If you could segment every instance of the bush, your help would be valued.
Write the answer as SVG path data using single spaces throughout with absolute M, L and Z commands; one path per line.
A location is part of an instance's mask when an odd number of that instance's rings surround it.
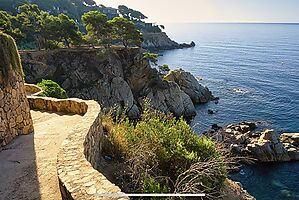
M 43 89 L 43 93 L 41 94 L 42 96 L 58 98 L 59 99 L 64 99 L 68 98 L 65 90 L 62 88 L 55 82 L 51 80 L 42 80 L 41 82 L 37 84 L 37 85 Z
M 157 65 L 159 55 L 154 53 L 146 52 L 144 53 L 143 54 L 143 59 L 147 59 L 148 60 L 155 65 Z
M 212 140 L 203 136 L 199 137 L 196 133 L 195 134 L 183 118 L 177 119 L 170 115 L 159 112 L 146 108 L 144 111 L 140 120 L 136 122 L 132 122 L 124 115 L 118 116 L 113 122 L 113 118 L 110 114 L 104 117 L 104 127 L 108 133 L 108 137 L 114 148 L 114 157 L 124 159 L 131 170 L 130 173 L 132 181 L 138 183 L 134 192 L 150 192 L 152 193 L 181 191 L 179 190 L 189 183 L 190 174 L 185 172 L 196 164 L 208 162 L 212 160 L 216 161 L 212 167 L 220 170 L 211 170 L 217 174 L 202 175 L 195 178 L 200 182 L 196 188 L 203 192 L 209 192 L 222 189 L 226 175 L 226 168 L 224 163 Z M 184 173 L 188 175 L 188 179 L 181 178 Z

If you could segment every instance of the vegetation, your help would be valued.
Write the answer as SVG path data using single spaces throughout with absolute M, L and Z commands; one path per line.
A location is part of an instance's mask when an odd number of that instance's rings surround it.
M 169 66 L 166 64 L 158 66 L 159 69 L 159 73 L 163 75 L 166 75 L 170 70 Z
M 37 4 L 40 8 L 42 10 L 47 11 L 53 15 L 57 15 L 63 12 L 65 13 L 73 19 L 80 22 L 80 18 L 83 13 L 92 10 L 97 9 L 101 9 L 101 7 L 96 6 L 96 3 L 92 0 L 58 0 L 60 1 L 54 0 L 31 0 L 29 1 L 33 4 Z M 26 0 L 0 0 L 0 8 L 1 10 L 5 10 L 10 13 L 13 14 L 17 14 L 18 12 L 18 7 L 26 3 L 28 1 Z
M 23 77 L 23 72 L 21 64 L 20 58 L 14 39 L 10 36 L 0 31 L 0 82 L 4 82 L 3 81 L 8 79 L 9 77 L 9 72 L 10 70 L 14 70 L 21 74 Z
M 148 60 L 155 65 L 157 65 L 158 60 L 158 56 L 160 55 L 153 53 L 149 52 L 145 52 L 144 54 L 143 52 L 143 59 L 147 59 Z
M 70 43 L 75 44 L 79 44 L 82 40 L 82 36 L 78 26 L 76 24 L 74 20 L 69 18 L 67 15 L 63 14 L 59 14 L 56 18 L 56 16 L 51 16 L 51 15 L 46 19 L 45 28 L 45 39 L 49 41 L 50 40 L 49 44 L 54 43 L 55 47 L 59 46 L 59 43 L 64 43 L 64 47 L 65 46 L 69 48 L 70 47 Z
M 122 158 L 128 167 L 125 174 L 116 176 L 120 179 L 128 179 L 129 174 L 129 180 L 120 180 L 124 185 L 125 192 L 149 192 L 153 193 L 184 192 L 199 192 L 208 193 L 219 192 L 223 185 L 227 174 L 225 162 L 222 160 L 220 152 L 217 151 L 216 146 L 210 139 L 203 136 L 201 138 L 193 132 L 185 120 L 175 118 L 170 115 L 164 114 L 153 110 L 148 106 L 144 106 L 146 107 L 139 121 L 133 122 L 123 115 L 116 117 L 116 120 L 110 115 L 105 116 L 103 122 L 105 130 L 108 132 L 108 137 L 114 149 L 110 153 L 115 158 Z M 210 169 L 205 169 L 206 173 L 194 173 L 194 169 L 205 168 L 207 165 Z M 191 189 L 194 191 L 186 191 L 186 187 Z M 208 166 L 207 163 L 214 163 Z M 192 188 L 189 184 L 193 183 Z
M 128 45 L 132 44 L 140 47 L 142 42 L 143 42 L 143 38 L 142 33 L 138 30 L 136 28 L 134 23 L 125 18 L 121 17 L 115 17 L 115 18 L 111 20 L 108 22 L 111 26 L 113 30 L 113 33 L 114 39 L 119 40 L 121 40 L 124 46 L 127 47 L 128 47 Z
M 57 15 L 52 15 L 47 12 L 43 11 L 35 4 L 24 4 L 19 6 L 17 14 L 15 16 L 11 15 L 4 11 L 0 11 L 0 30 L 16 38 L 18 44 L 21 49 L 49 49 L 58 48 L 63 46 L 68 48 L 72 45 L 83 45 L 86 40 L 89 44 L 96 45 L 103 45 L 108 48 L 112 43 L 116 44 L 121 41 L 125 47 L 132 46 L 141 46 L 143 39 L 143 37 L 140 31 L 138 31 L 134 23 L 122 17 L 116 17 L 113 19 L 108 21 L 108 17 L 99 11 L 89 11 L 83 14 L 80 21 L 82 20 L 86 33 L 80 31 L 78 23 L 67 15 L 63 13 Z
M 146 19 L 147 19 L 147 17 L 139 11 L 129 8 L 128 7 L 124 5 L 120 5 L 118 8 L 119 11 L 122 16 L 127 19 L 131 21 L 140 21 Z
M 59 99 L 64 99 L 68 98 L 65 90 L 62 88 L 55 82 L 51 80 L 42 80 L 41 82 L 37 84 L 37 85 L 43 89 L 43 93 L 41 94 L 42 96 L 58 98 Z
M 88 33 L 89 42 L 90 41 L 96 41 L 96 43 L 110 44 L 111 36 L 111 27 L 109 23 L 107 23 L 108 18 L 107 17 L 106 15 L 101 13 L 98 11 L 89 11 L 82 16 L 82 20 L 86 29 Z
M 161 32 L 161 31 L 160 27 L 164 27 L 162 24 L 159 28 L 159 26 L 144 22 L 145 18 L 146 20 L 147 18 L 144 14 L 139 11 L 129 8 L 128 7 L 124 5 L 120 5 L 118 8 L 120 15 L 125 18 L 135 23 L 136 27 L 141 31 L 146 32 Z

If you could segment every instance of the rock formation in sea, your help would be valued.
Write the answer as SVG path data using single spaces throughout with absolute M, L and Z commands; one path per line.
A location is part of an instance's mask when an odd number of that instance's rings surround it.
M 181 89 L 189 96 L 194 103 L 207 103 L 207 102 L 215 99 L 215 98 L 212 94 L 212 93 L 208 88 L 201 85 L 198 81 L 190 72 L 186 72 L 181 69 L 177 69 L 179 70 L 174 70 L 169 72 L 164 78 L 165 79 L 169 81 L 172 81 L 178 84 Z
M 116 48 L 112 49 L 63 49 L 48 51 L 27 51 L 21 52 L 21 56 L 25 74 L 26 81 L 29 83 L 35 83 L 39 82 L 43 79 L 50 79 L 61 85 L 67 92 L 69 97 L 98 100 L 105 108 L 117 106 L 123 109 L 126 108 L 128 116 L 132 118 L 138 117 L 142 108 L 145 98 L 149 99 L 151 104 L 154 108 L 164 112 L 170 112 L 177 116 L 193 117 L 196 113 L 193 103 L 206 102 L 211 98 L 211 93 L 205 88 L 199 85 L 195 78 L 192 75 L 182 71 L 178 71 L 183 75 L 181 81 L 178 76 L 174 81 L 163 79 L 156 69 L 152 68 L 148 60 L 143 57 L 143 51 L 137 48 L 126 49 L 122 48 Z M 186 84 L 195 84 L 192 87 L 195 91 L 185 89 Z
M 299 160 L 299 133 L 286 133 L 279 135 L 276 131 L 267 129 L 262 131 L 255 131 L 257 125 L 252 122 L 242 122 L 238 124 L 232 124 L 225 127 L 224 128 L 216 126 L 213 126 L 211 130 L 207 132 L 208 135 L 212 135 L 215 140 L 221 141 L 225 142 L 229 144 L 233 153 L 252 157 L 262 162 L 266 162 Z
M 147 32 L 143 33 L 144 38 L 144 42 L 142 43 L 142 47 L 146 49 L 163 50 L 178 49 L 194 47 L 195 45 L 196 44 L 192 41 L 190 44 L 184 43 L 180 44 L 170 39 L 165 32 Z

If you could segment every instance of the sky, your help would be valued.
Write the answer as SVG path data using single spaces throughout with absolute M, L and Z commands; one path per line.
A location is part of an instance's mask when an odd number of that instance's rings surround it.
M 162 23 L 199 22 L 299 22 L 299 0 L 94 0 L 98 3 L 107 6 L 117 7 L 119 5 L 126 5 L 131 8 L 138 10 L 145 14 L 152 22 Z

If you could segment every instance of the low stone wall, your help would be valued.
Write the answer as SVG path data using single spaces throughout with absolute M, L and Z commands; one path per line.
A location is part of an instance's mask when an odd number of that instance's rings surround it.
M 42 110 L 58 112 L 69 113 L 84 115 L 87 111 L 88 107 L 84 100 L 76 99 L 59 99 L 47 97 L 29 96 L 28 97 L 28 101 L 31 109 L 35 109 Z
M 25 91 L 27 96 L 37 96 L 43 92 L 42 88 L 41 88 L 38 86 L 33 84 L 29 84 L 25 83 Z
M 83 118 L 65 140 L 60 148 L 57 159 L 57 169 L 61 193 L 64 200 L 81 200 L 105 199 L 105 198 L 97 196 L 97 194 L 122 194 L 121 189 L 112 183 L 102 174 L 96 170 L 99 161 L 101 148 L 102 144 L 103 130 L 101 118 L 101 107 L 96 101 L 85 101 L 78 99 L 65 99 L 61 100 L 53 98 L 28 96 L 28 99 L 31 109 L 36 109 L 50 111 L 54 111 L 84 115 Z M 128 199 L 126 198 L 116 197 L 108 199 Z
M 121 193 L 120 188 L 111 183 L 105 176 L 96 170 L 99 157 L 99 153 L 101 148 L 101 139 L 103 136 L 103 130 L 101 118 L 101 107 L 94 101 L 85 101 L 88 106 L 88 111 L 83 117 L 82 122 L 75 128 L 74 132 L 69 134 L 68 138 L 64 142 L 58 155 L 58 163 L 57 167 L 58 171 L 58 175 L 60 182 L 60 186 L 63 198 L 64 199 L 106 199 L 108 198 L 98 197 L 97 194 L 110 194 Z M 111 199 L 126 199 L 120 197 L 110 198 Z

